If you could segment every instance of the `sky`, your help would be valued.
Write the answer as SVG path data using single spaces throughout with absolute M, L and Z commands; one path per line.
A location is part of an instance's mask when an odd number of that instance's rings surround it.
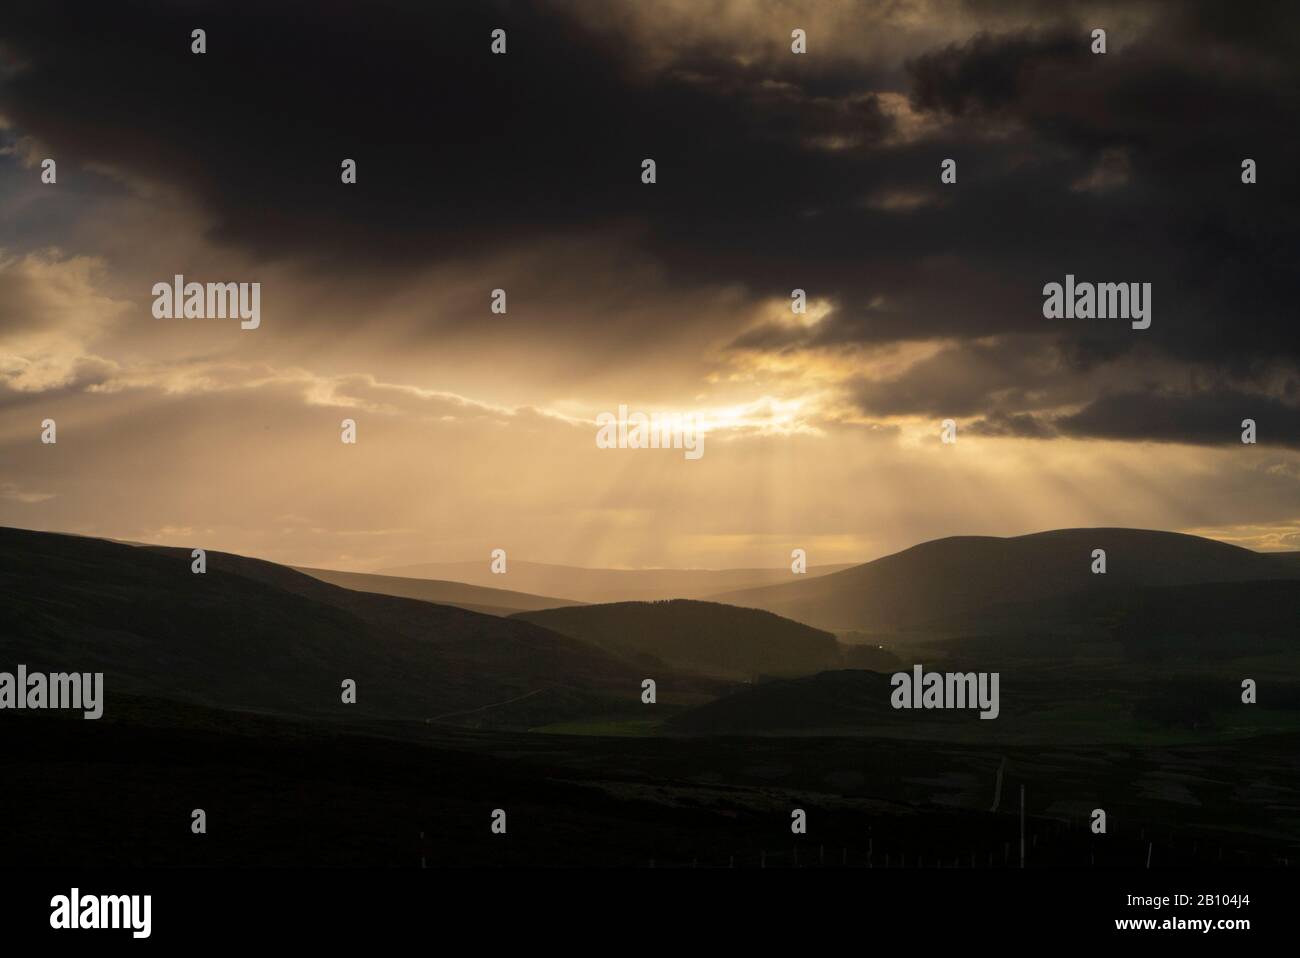
M 617 568 L 781 566 L 801 547 L 812 565 L 866 560 L 947 535 L 1011 535 L 1067 526 L 1128 526 L 1193 532 L 1263 550 L 1300 550 L 1300 332 L 1297 324 L 1300 8 L 1291 3 L 630 0 L 318 3 L 13 3 L 0 6 L 0 524 L 235 552 L 296 564 L 359 570 L 482 558 L 498 547 L 515 559 Z M 155 317 L 153 286 L 181 274 L 187 281 L 260 283 L 260 323 Z M 598 448 L 597 418 L 620 409 L 696 416 L 708 429 L 699 459 L 672 449 Z M 1149 329 L 1120 318 L 1045 318 L 1044 284 L 1078 282 L 1151 283 Z M 1244 418 L 1256 420 L 1257 443 L 1241 442 Z M 943 160 L 956 160 L 956 183 L 940 182 Z M 1257 182 L 1242 183 L 1242 160 L 1255 160 Z M 356 422 L 356 443 L 341 442 L 342 420 Z M 57 442 L 41 442 L 43 420 L 56 421 Z M 491 52 L 493 29 L 505 30 L 506 53 Z M 205 30 L 206 53 L 192 53 L 192 30 Z M 56 182 L 42 182 L 43 159 L 56 160 Z M 356 183 L 342 183 L 343 160 L 356 161 Z M 806 54 L 791 51 L 793 30 L 806 32 Z

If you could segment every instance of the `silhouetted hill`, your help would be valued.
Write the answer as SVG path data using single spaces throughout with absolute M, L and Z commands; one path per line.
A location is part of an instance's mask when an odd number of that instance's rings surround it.
M 764 868 L 819 865 L 841 867 L 841 847 L 850 867 L 896 867 L 901 853 L 949 863 L 976 850 L 981 864 L 1006 862 L 1022 827 L 1014 803 L 1018 785 L 1026 785 L 1028 846 L 1035 866 L 1143 867 L 1158 827 L 1164 865 L 1279 865 L 1278 855 L 1299 856 L 1293 815 L 1300 777 L 1294 758 L 1300 734 L 1275 735 L 1244 742 L 1151 747 L 1077 746 L 971 748 L 898 738 L 681 736 L 673 740 L 431 729 L 398 737 L 378 728 L 344 733 L 331 723 L 205 709 L 197 705 L 141 699 L 112 701 L 102 721 L 89 723 L 25 711 L 5 713 L 6 747 L 0 751 L 0 809 L 7 833 L 0 845 L 0 869 L 160 866 L 189 869 L 248 866 L 418 868 L 453 867 L 639 866 Z M 167 824 L 199 802 L 221 827 L 210 842 Z M 1086 827 L 1066 827 L 1063 817 L 1083 818 L 1102 802 L 1120 826 L 1099 843 Z M 485 834 L 485 809 L 509 808 L 509 840 Z M 815 830 L 793 837 L 779 821 L 792 808 L 805 808 Z M 990 815 L 1000 768 L 1006 768 L 1000 813 Z
M 1121 743 L 1195 741 L 1220 742 L 1226 739 L 1294 731 L 1300 723 L 1300 684 L 1294 682 L 1294 668 L 1260 681 L 1268 696 L 1267 707 L 1242 704 L 1240 680 L 1244 673 L 1241 668 L 1173 672 L 1136 663 L 1125 669 L 1074 667 L 1031 668 L 1022 663 L 1010 669 L 978 656 L 959 660 L 925 658 L 924 671 L 978 672 L 988 667 L 999 674 L 997 718 L 981 719 L 980 708 L 893 709 L 891 674 L 852 670 L 829 671 L 812 676 L 763 682 L 668 717 L 665 729 L 680 734 L 720 736 L 785 735 L 872 735 L 957 742 Z M 897 671 L 912 672 L 910 665 Z
M 415 599 L 447 605 L 491 615 L 506 616 L 522 611 L 530 611 L 575 605 L 572 601 L 500 589 L 472 585 L 460 582 L 358 573 L 295 566 L 295 570 L 325 582 L 352 590 Z
M 584 606 L 517 614 L 514 618 L 526 620 L 591 643 L 633 661 L 653 666 L 657 663 L 710 675 L 748 679 L 757 675 L 800 675 L 840 666 L 842 659 L 839 644 L 833 635 L 763 611 L 689 600 L 674 600 L 649 603 L 634 602 Z
M 973 614 L 960 613 L 931 620 L 937 631 L 957 635 L 946 645 L 972 652 L 977 641 L 984 654 L 998 649 L 1015 655 L 1077 660 L 1106 652 L 1134 661 L 1211 665 L 1233 659 L 1300 652 L 1300 580 L 1262 580 L 1090 591 L 1036 601 L 994 605 Z M 1107 647 L 1095 648 L 1097 641 L 1107 642 Z
M 268 562 L 209 552 L 206 574 L 193 574 L 188 550 L 132 547 L 96 539 L 0 528 L 0 594 L 4 597 L 7 625 L 0 637 L 0 662 L 45 671 L 103 671 L 109 691 L 156 694 L 223 707 L 350 717 L 427 718 L 543 693 L 557 716 L 586 712 L 614 697 L 636 698 L 639 680 L 624 664 L 599 649 L 526 622 L 501 619 L 427 602 L 349 591 Z M 357 681 L 357 704 L 343 705 L 339 697 L 344 678 Z
M 1285 578 L 1300 579 L 1300 569 L 1269 556 L 1204 538 L 1165 532 L 1125 529 L 1069 529 L 1010 538 L 956 537 L 931 541 L 863 565 L 810 580 L 712 596 L 715 601 L 763 609 L 822 628 L 867 630 L 872 632 L 925 630 L 971 617 L 990 606 L 1032 602 L 1073 594 L 1146 586 L 1172 586 Z M 1091 571 L 1093 549 L 1107 551 L 1107 574 L 1095 575 Z
M 911 720 L 914 713 L 893 710 L 890 705 L 890 675 L 868 671 L 836 670 L 798 678 L 764 683 L 687 711 L 671 718 L 668 727 L 679 733 L 718 735 L 741 735 L 826 732 L 833 730 L 870 730 Z
M 786 582 L 795 577 L 789 568 L 709 570 L 675 569 L 649 569 L 635 570 L 597 569 L 510 560 L 505 574 L 493 574 L 485 557 L 483 561 L 419 564 L 379 570 L 382 575 L 459 582 L 497 589 L 509 589 L 545 596 L 560 596 L 576 602 L 603 603 L 673 599 L 700 599 L 723 591 L 745 589 Z M 849 564 L 810 567 L 805 576 L 814 577 L 848 568 Z

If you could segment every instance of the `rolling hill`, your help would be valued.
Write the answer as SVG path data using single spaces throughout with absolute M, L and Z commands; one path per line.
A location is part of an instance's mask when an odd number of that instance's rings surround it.
M 1232 738 L 1295 733 L 1300 727 L 1300 690 L 1291 671 L 1285 680 L 1265 682 L 1269 706 L 1258 708 L 1240 702 L 1240 671 L 1198 674 L 1140 668 L 1118 674 L 1104 670 L 1015 669 L 1000 672 L 997 719 L 981 720 L 978 708 L 893 709 L 890 674 L 847 669 L 760 683 L 668 717 L 665 730 L 677 734 L 715 736 L 796 735 L 800 736 L 863 735 L 978 743 L 1036 742 L 1054 746 L 1066 743 L 1149 743 L 1191 741 L 1221 743 Z M 943 665 L 955 671 L 975 671 L 989 663 Z
M 754 588 L 786 582 L 795 577 L 789 568 L 711 570 L 673 569 L 651 569 L 635 570 L 597 569 L 510 560 L 505 574 L 493 574 L 485 557 L 483 561 L 419 564 L 379 570 L 381 575 L 458 582 L 496 589 L 508 588 L 542 596 L 555 596 L 582 603 L 606 603 L 671 599 L 699 599 L 724 591 Z M 806 577 L 814 577 L 846 569 L 849 565 L 809 567 Z
M 893 710 L 889 704 L 891 691 L 889 675 L 870 671 L 838 670 L 792 679 L 763 683 L 679 714 L 668 720 L 669 729 L 680 734 L 727 735 L 798 734 L 825 734 L 833 730 L 872 731 L 879 733 L 888 728 L 936 715 L 946 722 L 969 717 L 940 712 L 926 714 Z
M 651 603 L 635 602 L 582 606 L 518 614 L 513 618 L 529 621 L 596 646 L 647 668 L 666 666 L 716 677 L 749 679 L 762 675 L 783 676 L 808 674 L 840 666 L 844 657 L 835 636 L 766 612 L 692 600 L 671 600 Z
M 992 605 L 974 614 L 935 618 L 931 624 L 938 631 L 954 637 L 937 644 L 984 657 L 1051 659 L 1077 664 L 1100 657 L 1209 670 L 1234 659 L 1252 658 L 1254 671 L 1269 667 L 1284 673 L 1300 666 L 1300 580 L 1260 580 L 1171 586 L 1125 587 L 1085 592 L 1035 601 Z
M 597 648 L 524 621 L 498 618 L 416 600 L 349 591 L 269 562 L 210 552 L 206 574 L 192 574 L 188 550 L 127 546 L 97 539 L 0 528 L 0 595 L 4 596 L 8 625 L 0 637 L 0 662 L 43 671 L 103 671 L 109 693 L 151 694 L 226 708 L 338 717 L 432 718 L 532 695 L 534 706 L 546 702 L 548 721 L 637 697 L 639 677 L 615 657 Z M 342 705 L 339 689 L 344 678 L 357 681 L 357 704 Z
M 1079 593 L 1099 593 L 1123 588 L 1188 586 L 1207 583 L 1300 579 L 1300 567 L 1276 558 L 1212 540 L 1174 533 L 1127 529 L 1067 529 L 1009 538 L 955 537 L 931 541 L 860 566 L 808 580 L 715 595 L 713 601 L 761 609 L 824 629 L 850 629 L 876 633 L 978 628 L 980 615 L 994 607 L 1038 602 Z M 1093 549 L 1107 550 L 1107 573 L 1101 576 L 1091 573 Z
M 358 573 L 303 567 L 293 567 L 298 571 L 327 583 L 351 590 L 421 600 L 497 616 L 506 616 L 522 611 L 531 611 L 579 604 L 572 601 L 473 585 L 460 582 Z

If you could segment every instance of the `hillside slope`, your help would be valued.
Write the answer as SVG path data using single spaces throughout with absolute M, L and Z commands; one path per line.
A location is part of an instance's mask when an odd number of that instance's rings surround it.
M 724 591 L 746 589 L 786 582 L 795 577 L 789 568 L 730 569 L 724 570 L 664 569 L 599 569 L 511 560 L 506 574 L 492 574 L 487 561 L 419 564 L 380 570 L 383 575 L 459 582 L 497 589 L 509 589 L 545 596 L 555 596 L 582 603 L 606 603 L 676 599 L 700 599 Z M 814 577 L 851 567 L 847 564 L 811 567 L 805 575 Z
M 460 582 L 347 572 L 305 567 L 293 567 L 298 571 L 327 583 L 351 590 L 421 600 L 499 616 L 509 615 L 518 612 L 577 605 L 572 601 L 495 588 L 472 585 Z
M 923 631 L 964 619 L 969 623 L 984 608 L 1129 587 L 1194 585 L 1199 583 L 1300 579 L 1300 568 L 1261 554 L 1208 539 L 1174 533 L 1127 529 L 1068 529 L 1010 538 L 954 537 L 931 541 L 869 563 L 815 579 L 713 596 L 714 601 L 762 609 L 821 628 L 871 631 Z M 1099 576 L 1090 572 L 1094 549 L 1107 551 L 1107 573 Z
M 653 603 L 630 602 L 575 607 L 520 614 L 514 617 L 535 623 L 598 646 L 634 662 L 684 669 L 713 676 L 748 679 L 758 675 L 802 675 L 840 666 L 843 654 L 833 635 L 766 612 L 692 600 L 673 600 Z
M 638 679 L 619 660 L 596 648 L 531 624 L 408 599 L 351 592 L 272 563 L 209 552 L 207 574 L 191 573 L 189 551 L 126 546 L 96 539 L 0 528 L 0 588 L 9 622 L 0 637 L 0 662 L 46 671 L 103 671 L 108 691 L 155 694 L 222 707 L 349 717 L 428 718 L 546 690 L 559 715 L 590 709 L 593 701 L 635 696 Z M 340 691 L 344 679 L 357 681 L 357 704 L 342 705 Z

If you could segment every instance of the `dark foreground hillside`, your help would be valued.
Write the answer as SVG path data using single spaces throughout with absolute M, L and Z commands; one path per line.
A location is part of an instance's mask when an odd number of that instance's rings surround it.
M 189 551 L 126 546 L 102 540 L 0 528 L 0 582 L 8 623 L 0 638 L 0 663 L 10 669 L 22 662 L 32 671 L 103 671 L 109 692 L 143 692 L 230 708 L 345 717 L 361 715 L 423 719 L 543 693 L 554 715 L 582 714 L 620 700 L 635 701 L 640 677 L 603 650 L 523 621 L 514 621 L 421 601 L 349 591 L 272 563 L 209 552 L 205 574 L 193 574 Z M 343 705 L 340 685 L 346 678 L 357 682 L 356 705 Z
M 102 723 L 26 713 L 13 718 L 0 764 L 0 816 L 6 824 L 0 867 L 78 865 L 420 866 L 518 866 L 727 867 L 1005 868 L 1018 865 L 1018 793 L 1026 787 L 1026 866 L 1143 868 L 1149 854 L 1154 867 L 1280 865 L 1300 859 L 1297 736 L 1262 738 L 1238 747 L 998 749 L 860 739 L 771 739 L 633 740 L 377 726 L 365 735 L 267 717 L 229 714 L 144 700 L 114 700 Z M 1108 834 L 1092 835 L 1087 816 L 1099 805 L 1109 814 Z M 200 807 L 207 814 L 207 835 L 191 833 L 191 812 Z M 791 810 L 806 811 L 808 834 L 791 834 Z M 507 834 L 491 834 L 493 809 L 506 811 Z
M 1113 590 L 1285 579 L 1300 581 L 1300 565 L 1205 538 L 1160 531 L 1102 528 L 1058 530 L 1017 537 L 953 537 L 932 541 L 842 572 L 780 585 L 712 596 L 716 601 L 768 610 L 820 628 L 883 631 L 932 631 L 951 627 L 954 621 L 976 626 L 987 609 L 1036 603 L 1082 593 L 1103 595 Z M 1093 550 L 1106 552 L 1107 572 L 1093 574 Z
M 728 678 L 749 679 L 757 675 L 802 675 L 840 666 L 844 656 L 834 635 L 764 611 L 689 600 L 653 601 L 580 606 L 519 613 L 513 618 L 529 621 L 599 647 L 630 661 L 653 667 L 669 667 Z
M 1200 586 L 1132 586 L 1141 602 L 1118 592 L 1032 603 L 1039 612 L 1060 608 L 1109 632 L 1072 637 L 1033 629 L 937 638 L 905 652 L 929 667 L 1001 671 L 1000 713 L 994 722 L 961 710 L 901 711 L 889 707 L 889 672 L 834 669 L 791 679 L 733 682 L 676 669 L 807 669 L 844 654 L 832 635 L 766 613 L 695 602 L 584 607 L 544 613 L 559 630 L 408 599 L 342 589 L 272 563 L 212 553 L 205 575 L 192 574 L 188 551 L 132 547 L 90 539 L 0 529 L 0 589 L 9 615 L 0 640 L 0 667 L 106 672 L 108 697 L 102 720 L 49 711 L 1 711 L 0 865 L 419 865 L 496 865 L 1002 867 L 1018 864 L 1018 788 L 1026 788 L 1027 865 L 1099 866 L 1283 864 L 1300 859 L 1300 703 L 1288 581 L 1263 580 Z M 659 701 L 643 704 L 638 693 L 649 662 L 659 680 Z M 1108 833 L 1094 836 L 1086 822 L 1097 807 L 1108 815 Z M 1259 704 L 1241 702 L 1241 678 L 1258 679 Z M 342 678 L 358 681 L 358 705 L 340 703 Z M 493 809 L 507 812 L 507 835 L 490 832 Z M 189 831 L 194 808 L 207 814 L 207 835 Z M 795 810 L 807 813 L 807 835 L 790 832 Z

